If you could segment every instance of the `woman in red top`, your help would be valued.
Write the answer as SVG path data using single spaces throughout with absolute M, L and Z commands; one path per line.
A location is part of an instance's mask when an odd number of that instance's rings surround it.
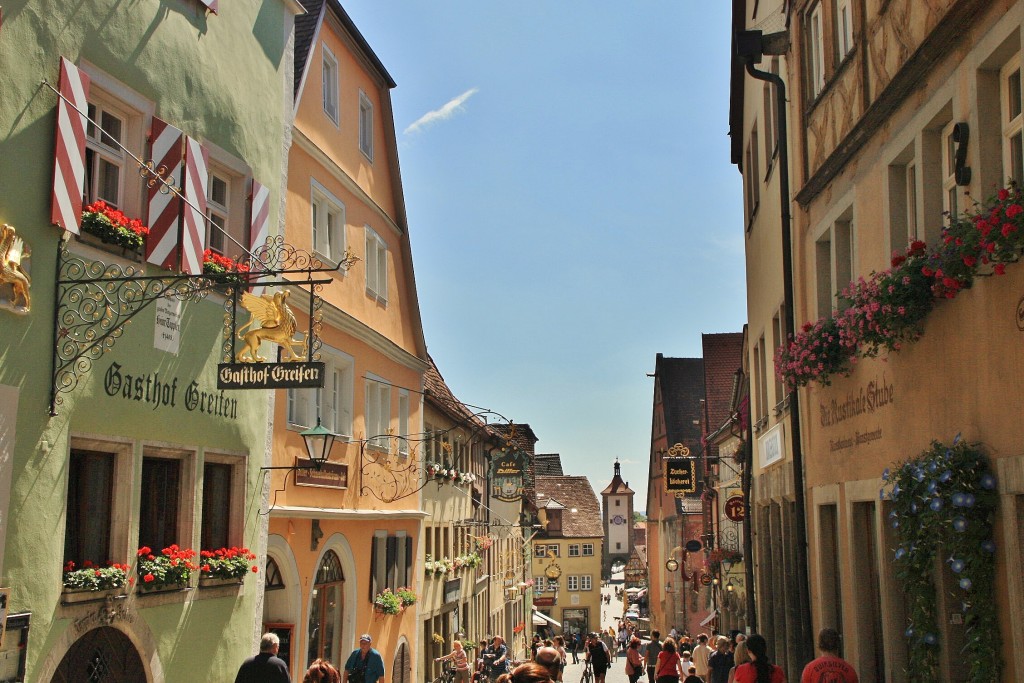
M 685 673 L 681 671 L 680 664 L 681 659 L 677 651 L 675 641 L 671 638 L 666 638 L 662 646 L 662 650 L 659 654 L 656 669 L 656 683 L 679 683 L 680 678 Z
M 763 636 L 755 634 L 745 640 L 751 661 L 736 668 L 734 682 L 739 683 L 786 683 L 785 675 L 781 667 L 771 664 L 770 660 L 767 655 L 767 643 Z

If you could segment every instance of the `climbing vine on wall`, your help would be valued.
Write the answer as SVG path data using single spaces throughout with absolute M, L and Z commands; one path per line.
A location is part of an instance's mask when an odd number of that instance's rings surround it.
M 999 631 L 996 612 L 993 526 L 998 502 L 995 477 L 990 470 L 987 458 L 977 446 L 964 442 L 958 434 L 951 445 L 933 442 L 930 449 L 882 474 L 887 483 L 880 496 L 893 502 L 888 522 L 894 529 L 898 544 L 895 550 L 895 568 L 897 581 L 907 599 L 908 682 L 930 683 L 939 679 L 939 633 L 936 558 L 941 557 L 955 577 L 954 600 L 959 601 L 964 618 L 965 644 L 962 652 L 953 654 L 969 672 L 968 680 L 987 683 L 999 681 L 1001 668 Z

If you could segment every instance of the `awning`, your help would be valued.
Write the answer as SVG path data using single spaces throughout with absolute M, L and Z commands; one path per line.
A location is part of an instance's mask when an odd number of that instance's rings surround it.
M 716 609 L 710 612 L 701 622 L 700 620 L 700 626 L 705 626 L 718 616 L 718 610 Z
M 625 592 L 628 594 L 632 594 L 637 593 L 641 591 L 641 588 L 637 587 L 630 587 L 632 588 L 627 588 Z
M 648 593 L 648 589 L 647 588 L 643 588 L 637 593 L 636 597 L 639 599 L 646 597 Z
M 561 629 L 561 624 L 552 618 L 534 609 L 532 619 L 533 626 L 539 626 L 550 625 Z

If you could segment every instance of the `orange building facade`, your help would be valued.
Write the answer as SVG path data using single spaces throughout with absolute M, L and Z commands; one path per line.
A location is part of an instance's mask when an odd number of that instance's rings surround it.
M 324 302 L 319 314 L 320 358 L 327 366 L 325 388 L 278 390 L 274 399 L 273 465 L 284 468 L 300 464 L 306 456 L 301 432 L 319 423 L 339 436 L 322 471 L 274 469 L 264 481 L 264 501 L 270 515 L 263 622 L 282 636 L 282 649 L 296 680 L 314 658 L 326 658 L 340 668 L 365 632 L 383 657 L 387 679 L 400 683 L 415 680 L 420 645 L 415 607 L 390 614 L 379 605 L 403 588 L 420 595 L 423 572 L 418 545 L 424 516 L 419 495 L 423 375 L 428 365 L 415 290 L 390 98 L 395 83 L 340 5 L 332 0 L 302 0 L 308 13 L 297 21 L 295 47 L 296 97 L 287 175 L 286 241 L 337 268 L 319 292 Z M 299 314 L 299 329 L 310 324 Z

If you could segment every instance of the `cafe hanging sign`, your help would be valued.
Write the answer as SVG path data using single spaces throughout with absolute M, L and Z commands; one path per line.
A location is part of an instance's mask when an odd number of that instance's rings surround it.
M 665 476 L 665 488 L 666 492 L 679 496 L 687 494 L 693 494 L 697 492 L 697 482 L 696 461 L 689 458 L 689 449 L 681 444 L 677 444 L 667 451 L 671 457 L 664 458 Z
M 491 494 L 494 499 L 505 502 L 513 502 L 521 500 L 523 496 L 525 472 L 528 460 L 528 455 L 522 451 L 502 449 L 493 460 L 490 479 L 492 488 Z

